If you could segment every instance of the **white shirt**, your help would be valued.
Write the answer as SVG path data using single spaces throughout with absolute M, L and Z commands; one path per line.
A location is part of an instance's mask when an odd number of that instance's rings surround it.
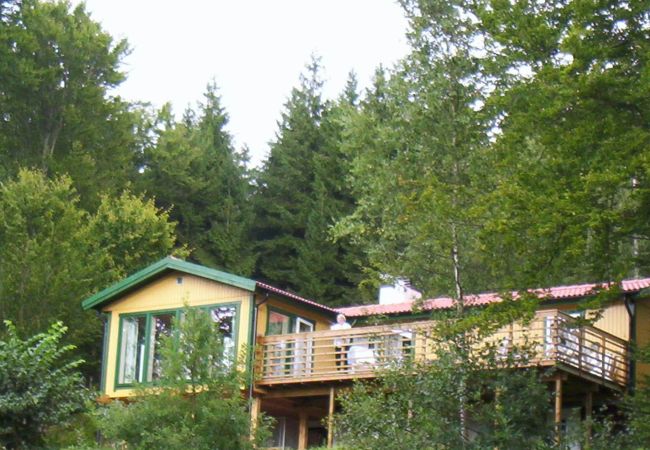
M 337 322 L 330 327 L 331 330 L 344 330 L 351 329 L 351 325 L 348 322 L 340 323 Z M 334 346 L 339 347 L 341 347 L 347 343 L 347 339 L 336 338 L 335 340 L 334 338 Z

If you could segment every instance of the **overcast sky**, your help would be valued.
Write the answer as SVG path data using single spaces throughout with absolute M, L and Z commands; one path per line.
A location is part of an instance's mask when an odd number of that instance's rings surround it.
M 127 38 L 132 49 L 123 68 L 128 74 L 127 80 L 116 93 L 128 99 L 149 102 L 158 107 L 169 100 L 177 113 L 200 100 L 208 82 L 214 79 L 219 87 L 223 104 L 230 117 L 229 131 L 234 137 L 237 146 L 248 145 L 256 165 L 268 152 L 268 142 L 274 139 L 282 107 L 312 54 L 320 56 L 324 66 L 325 96 L 332 99 L 341 92 L 350 70 L 356 71 L 361 88 L 367 86 L 376 67 L 381 63 L 389 67 L 406 53 L 406 22 L 399 6 L 392 0 L 226 0 L 85 0 L 93 19 L 103 24 L 104 29 L 116 38 Z

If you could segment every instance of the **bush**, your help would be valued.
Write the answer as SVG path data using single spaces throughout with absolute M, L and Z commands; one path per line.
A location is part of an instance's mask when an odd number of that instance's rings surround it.
M 60 321 L 52 325 L 48 331 L 23 340 L 19 337 L 15 327 L 10 321 L 4 321 L 6 332 L 0 343 L 0 445 L 10 449 L 20 449 L 35 448 L 43 445 L 45 432 L 52 425 L 62 426 L 68 423 L 71 417 L 85 408 L 85 402 L 88 398 L 88 391 L 84 388 L 81 376 L 77 369 L 83 360 L 65 361 L 65 355 L 75 348 L 70 345 L 59 344 L 67 329 Z

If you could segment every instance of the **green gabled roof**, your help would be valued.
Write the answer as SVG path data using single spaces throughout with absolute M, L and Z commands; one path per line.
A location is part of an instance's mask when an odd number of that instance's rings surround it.
M 253 280 L 177 259 L 173 257 L 167 257 L 137 272 L 117 283 L 101 291 L 86 299 L 82 303 L 82 308 L 86 310 L 97 307 L 115 300 L 120 296 L 144 284 L 154 278 L 167 271 L 173 270 L 193 275 L 212 280 L 249 291 L 254 293 L 257 283 Z

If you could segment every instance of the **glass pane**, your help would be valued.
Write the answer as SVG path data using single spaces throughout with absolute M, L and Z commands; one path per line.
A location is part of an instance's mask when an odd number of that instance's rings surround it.
M 290 317 L 286 315 L 274 311 L 270 311 L 269 315 L 268 332 L 267 334 L 269 335 L 290 334 Z
M 227 359 L 226 361 L 230 362 L 234 361 L 235 355 L 235 345 L 236 307 L 232 306 L 224 306 L 222 307 L 215 307 L 210 310 L 211 317 L 217 328 L 223 337 L 224 355 Z
M 151 338 L 151 343 L 149 351 L 148 375 L 147 380 L 157 380 L 160 378 L 162 371 L 161 365 L 162 357 L 160 352 L 162 344 L 162 336 L 169 336 L 171 332 L 173 314 L 161 314 L 152 316 L 151 325 L 152 329 L 150 334 Z
M 297 322 L 298 322 L 296 331 L 299 333 L 308 332 L 312 332 L 314 327 L 312 323 L 306 321 L 298 317 Z
M 145 348 L 146 317 L 142 316 L 122 318 L 122 345 L 120 351 L 120 363 L 118 381 L 121 384 L 125 384 L 132 383 L 143 380 L 143 372 Z

